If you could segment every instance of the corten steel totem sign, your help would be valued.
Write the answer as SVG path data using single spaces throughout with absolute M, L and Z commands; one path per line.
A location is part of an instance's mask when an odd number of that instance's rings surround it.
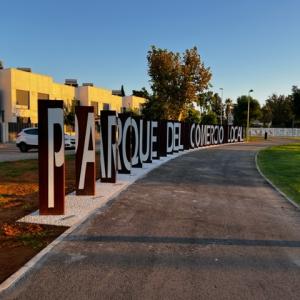
M 149 164 L 153 160 L 180 151 L 216 144 L 242 142 L 244 134 L 242 127 L 235 126 L 203 125 L 196 123 L 184 123 L 176 121 L 156 121 L 146 120 L 139 117 L 133 117 L 129 114 L 120 114 L 118 118 L 115 111 L 101 111 L 100 140 L 100 170 L 101 182 L 116 183 L 117 171 L 129 174 L 132 167 L 142 167 L 144 162 Z M 65 184 L 64 155 L 64 128 L 63 101 L 47 100 L 38 100 L 39 131 L 39 186 L 40 214 L 51 215 L 64 214 L 64 188 Z M 93 107 L 81 107 L 75 108 L 76 136 L 76 195 L 95 195 L 95 124 Z
M 163 120 L 159 121 L 158 122 L 158 156 L 161 157 L 166 157 L 167 155 L 167 146 L 166 142 L 167 136 L 167 122 Z
M 75 109 L 75 121 L 76 143 L 76 195 L 95 195 L 95 182 L 96 178 L 95 163 L 95 130 L 94 107 L 92 106 L 76 106 Z
M 117 137 L 117 122 L 116 111 L 111 111 L 105 110 L 101 112 L 100 121 L 101 125 L 100 138 L 100 161 L 101 173 L 100 171 L 101 182 L 116 183 L 117 167 L 117 150 L 118 152 L 117 145 L 118 144 Z
M 130 174 L 132 165 L 131 162 L 131 143 L 132 137 L 131 126 L 132 122 L 131 115 L 130 113 L 120 113 L 122 114 L 118 114 L 118 173 L 123 174 Z
M 188 123 L 182 122 L 182 127 L 181 144 L 183 145 L 184 149 L 185 150 L 189 150 L 190 148 L 190 124 Z
M 64 214 L 65 203 L 65 181 L 64 148 L 64 126 L 63 101 L 49 100 L 38 100 L 38 123 L 39 167 L 39 210 L 41 215 L 59 215 Z

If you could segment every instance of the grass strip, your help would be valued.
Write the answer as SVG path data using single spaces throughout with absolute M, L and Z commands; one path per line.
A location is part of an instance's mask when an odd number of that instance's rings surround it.
M 300 204 L 300 143 L 287 144 L 289 145 L 274 146 L 270 147 L 259 152 L 257 161 L 260 169 L 265 176 L 277 187 L 296 203 Z

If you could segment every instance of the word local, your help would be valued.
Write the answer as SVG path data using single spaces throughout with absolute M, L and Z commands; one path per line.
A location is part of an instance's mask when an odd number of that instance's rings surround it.
M 116 183 L 117 173 L 130 174 L 132 168 L 142 168 L 144 163 L 150 163 L 154 160 L 174 153 L 204 146 L 238 142 L 243 142 L 243 127 L 193 124 L 176 121 L 157 121 L 147 120 L 138 116 L 133 116 L 129 113 L 118 114 L 114 111 L 101 111 L 100 126 L 100 182 Z M 63 101 L 51 100 L 38 100 L 39 133 L 39 184 L 40 214 L 49 215 L 65 214 L 65 174 Z M 96 169 L 95 124 L 94 108 L 90 106 L 77 106 L 75 110 L 76 156 L 75 160 L 76 172 L 76 195 L 95 195 Z

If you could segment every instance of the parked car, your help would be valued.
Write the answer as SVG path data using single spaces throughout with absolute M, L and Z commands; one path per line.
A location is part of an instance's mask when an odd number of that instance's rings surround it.
M 16 142 L 16 146 L 19 148 L 21 152 L 26 152 L 31 149 L 37 149 L 38 147 L 38 128 L 34 127 L 29 127 L 31 128 L 26 128 L 20 131 L 17 136 Z M 64 138 L 65 142 L 65 148 L 68 149 L 75 149 L 75 137 L 71 136 L 72 135 L 65 134 Z

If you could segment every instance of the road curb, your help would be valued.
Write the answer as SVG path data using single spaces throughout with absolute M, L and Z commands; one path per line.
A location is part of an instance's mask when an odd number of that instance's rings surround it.
M 290 203 L 296 208 L 299 210 L 300 210 L 300 205 L 299 205 L 296 203 L 283 192 L 270 181 L 262 172 L 258 165 L 257 159 L 259 154 L 259 153 L 261 150 L 257 152 L 255 156 L 255 161 L 256 167 L 259 173 L 268 184 L 282 196 Z
M 83 219 L 73 225 L 65 231 L 54 240 L 37 254 L 29 260 L 26 264 L 0 284 L 0 296 L 5 293 L 8 289 L 13 288 L 17 283 L 19 281 L 27 276 L 32 268 L 40 261 L 57 245 L 66 237 L 82 225 L 92 216 L 98 212 L 108 207 L 112 200 L 116 198 L 120 193 L 124 191 L 136 181 L 133 181 L 128 184 L 120 189 L 110 196 L 103 206 L 99 207 L 92 211 Z M 136 180 L 140 179 L 144 177 L 153 170 L 169 161 L 171 161 L 177 158 L 190 153 L 207 149 L 211 149 L 224 146 L 242 144 L 247 142 L 239 142 L 237 143 L 229 143 L 214 145 L 206 146 L 198 148 L 190 149 L 189 150 L 180 152 L 169 160 L 164 161 L 160 164 L 151 169 L 147 172 L 142 175 L 138 178 Z

